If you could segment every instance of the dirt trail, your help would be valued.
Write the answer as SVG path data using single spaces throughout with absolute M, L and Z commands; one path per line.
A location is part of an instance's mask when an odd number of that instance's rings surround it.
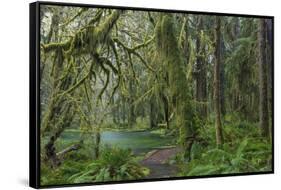
M 150 169 L 150 174 L 145 178 L 150 178 L 148 179 L 155 178 L 160 178 L 175 177 L 178 171 L 178 169 L 175 165 L 171 165 L 167 163 L 169 159 L 177 154 L 180 150 L 179 148 L 174 147 L 172 148 L 158 149 L 153 151 L 149 153 L 148 154 L 145 159 L 142 160 L 141 163 L 144 166 Z

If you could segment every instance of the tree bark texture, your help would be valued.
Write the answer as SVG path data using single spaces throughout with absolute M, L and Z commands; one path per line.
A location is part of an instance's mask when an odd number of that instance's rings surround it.
M 214 108 L 216 117 L 215 117 L 216 137 L 216 142 L 218 146 L 221 146 L 223 143 L 222 124 L 221 122 L 220 97 L 220 65 L 221 60 L 220 58 L 221 54 L 220 50 L 221 38 L 221 22 L 219 17 L 216 17 L 215 24 L 215 56 L 214 75 Z

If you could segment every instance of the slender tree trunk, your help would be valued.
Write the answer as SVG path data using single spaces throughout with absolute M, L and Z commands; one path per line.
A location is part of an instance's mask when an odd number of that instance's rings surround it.
M 169 102 L 167 97 L 163 94 L 161 94 L 162 99 L 164 107 L 164 117 L 166 124 L 166 129 L 169 129 L 170 128 L 169 119 L 170 110 L 169 109 Z
M 95 138 L 94 136 L 95 140 L 94 153 L 95 159 L 98 159 L 99 158 L 100 148 L 100 142 L 101 138 L 100 131 L 98 128 L 97 131 L 95 133 Z
M 272 20 L 268 19 L 266 21 L 266 33 L 267 39 L 266 37 L 267 43 L 266 42 L 267 48 L 267 52 L 266 57 L 267 61 L 268 75 L 268 107 L 269 115 L 273 114 L 272 113 L 272 92 L 273 68 L 272 54 L 270 53 L 273 51 L 272 26 Z
M 205 103 L 206 103 L 207 99 L 207 87 L 206 82 L 207 84 L 206 77 L 206 68 L 202 53 L 203 53 L 204 49 L 201 39 L 201 31 L 203 28 L 203 20 L 202 16 L 199 16 L 198 21 L 198 28 L 199 34 L 197 35 L 196 44 L 196 48 L 197 54 L 195 78 L 196 80 L 196 99 L 199 103 L 197 107 L 199 112 L 202 117 L 202 119 L 207 117 L 207 107 Z
M 116 124 L 118 123 L 117 120 L 118 113 L 117 110 L 118 107 L 114 107 L 110 110 L 112 111 L 113 123 Z M 112 96 L 112 104 L 115 105 L 116 103 L 114 96 Z
M 121 106 L 120 101 L 120 96 L 117 101 L 116 114 L 117 125 L 118 124 L 120 124 L 120 110 Z
M 125 124 L 126 120 L 126 107 L 125 98 L 122 94 L 121 101 L 122 106 L 121 109 L 121 113 L 122 123 Z
M 157 114 L 158 116 L 157 111 L 157 109 L 155 103 L 155 99 L 151 98 L 150 103 L 150 112 L 149 116 L 150 120 L 150 127 L 151 129 L 157 127 L 157 121 L 158 119 Z
M 221 38 L 221 22 L 219 17 L 216 17 L 215 24 L 215 55 L 214 82 L 214 106 L 216 117 L 215 117 L 216 137 L 216 142 L 218 146 L 221 146 L 223 143 L 223 139 L 222 128 L 221 119 L 220 100 L 220 66 L 221 62 L 220 58 L 221 54 L 220 50 Z
M 225 77 L 224 66 L 224 59 L 223 55 L 225 54 L 225 46 L 223 40 L 219 40 L 221 41 L 220 46 L 221 50 L 220 65 L 220 107 L 221 115 L 224 116 L 226 112 L 225 103 L 225 97 L 224 93 L 225 89 L 225 79 L 224 75 Z
M 261 133 L 264 137 L 268 138 L 270 137 L 269 130 L 269 126 L 268 105 L 268 99 L 267 94 L 268 96 L 267 87 L 267 72 L 266 51 L 266 23 L 265 19 L 260 19 L 259 23 L 258 40 L 258 56 L 259 70 L 260 90 L 259 88 L 260 94 L 260 123 Z
M 55 42 L 59 41 L 58 40 L 58 27 L 60 19 L 57 12 L 55 12 L 52 17 L 50 27 L 48 34 L 45 39 L 44 42 L 46 44 L 50 43 L 53 37 Z M 45 64 L 47 57 L 45 57 L 42 61 L 40 65 L 41 65 L 40 70 L 40 84 L 43 77 L 44 71 L 46 63 Z M 40 20 L 40 24 L 42 21 L 43 15 L 42 17 L 41 15 Z M 43 14 L 43 11 L 41 11 L 40 14 Z
M 135 125 L 136 117 L 135 111 L 134 100 L 134 92 L 135 94 L 133 87 L 133 83 L 131 79 L 129 82 L 129 90 L 130 94 L 129 101 L 129 106 L 128 119 L 128 123 L 129 127 L 133 127 L 134 123 Z
M 185 37 L 184 50 L 184 54 L 186 58 L 185 57 L 186 63 L 189 63 L 190 54 L 189 51 L 189 40 L 188 42 L 189 36 L 189 23 L 188 21 L 189 15 L 186 15 L 186 21 L 187 19 L 186 23 L 185 32 Z

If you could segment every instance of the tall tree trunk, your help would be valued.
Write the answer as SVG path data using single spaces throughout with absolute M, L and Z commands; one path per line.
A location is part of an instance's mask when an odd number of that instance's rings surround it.
M 273 44 L 272 27 L 272 21 L 271 19 L 267 19 L 266 22 L 266 33 L 267 39 L 266 37 L 267 43 L 266 42 L 267 48 L 267 52 L 266 57 L 267 61 L 268 75 L 268 108 L 269 114 L 272 114 L 272 92 L 273 68 L 272 54 L 271 54 L 273 50 Z
M 158 60 L 160 64 L 163 64 L 163 68 L 167 71 L 168 75 L 168 83 L 167 88 L 169 99 L 175 111 L 175 117 L 176 125 L 179 130 L 179 141 L 184 151 L 184 155 L 185 159 L 190 160 L 190 151 L 192 147 L 196 133 L 196 124 L 194 120 L 195 115 L 191 101 L 192 98 L 191 95 L 190 85 L 187 78 L 184 69 L 183 71 L 184 62 L 179 52 L 178 41 L 177 41 L 173 16 L 168 14 L 162 14 L 155 29 L 156 33 L 156 47 L 159 54 Z
M 215 56 L 214 75 L 214 106 L 216 117 L 215 117 L 216 137 L 216 142 L 218 146 L 220 146 L 224 143 L 223 142 L 222 125 L 221 120 L 220 99 L 220 65 L 221 60 L 220 58 L 221 54 L 220 50 L 221 38 L 221 21 L 219 17 L 217 16 L 216 15 L 215 24 Z
M 266 50 L 266 20 L 264 19 L 260 19 L 259 23 L 258 40 L 258 54 L 259 72 L 260 90 L 259 88 L 260 94 L 260 123 L 261 133 L 264 137 L 268 138 L 270 137 L 269 130 L 269 125 L 268 104 L 268 99 L 267 95 L 268 95 L 267 89 L 268 91 L 267 84 L 267 71 Z
M 51 21 L 50 28 L 48 33 L 46 37 L 43 40 L 45 45 L 51 42 L 51 41 L 53 37 L 54 42 L 57 42 L 58 40 L 58 27 L 60 20 L 59 14 L 58 11 L 55 11 L 53 14 Z M 47 58 L 47 56 L 41 61 L 40 74 L 40 84 L 43 77 L 45 67 Z M 43 15 L 40 18 L 40 24 L 42 21 Z M 41 10 L 40 14 L 43 14 L 43 10 L 42 12 Z
M 186 17 L 186 21 L 185 34 L 185 39 L 184 48 L 184 52 L 186 63 L 189 63 L 190 56 L 189 49 L 190 49 L 189 44 L 189 39 L 188 41 L 189 37 L 189 34 L 190 36 L 189 31 L 189 16 L 187 13 Z
M 221 47 L 220 67 L 220 107 L 221 115 L 224 116 L 226 112 L 225 103 L 225 97 L 224 93 L 225 89 L 225 80 L 224 63 L 224 59 L 223 55 L 225 55 L 225 47 L 223 39 L 221 37 L 221 42 L 220 49 Z
M 198 19 L 198 27 L 197 27 L 199 32 L 197 36 L 196 43 L 196 49 L 197 53 L 196 60 L 195 77 L 196 81 L 196 100 L 199 102 L 197 107 L 202 119 L 207 117 L 207 108 L 206 104 L 207 98 L 207 87 L 206 82 L 207 84 L 206 77 L 206 66 L 203 57 L 202 53 L 204 52 L 204 48 L 201 39 L 201 31 L 203 28 L 203 20 L 202 16 L 199 16 Z

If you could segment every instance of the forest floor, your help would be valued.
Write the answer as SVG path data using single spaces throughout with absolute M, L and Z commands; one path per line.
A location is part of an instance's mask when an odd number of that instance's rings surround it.
M 168 163 L 170 159 L 176 155 L 180 150 L 180 149 L 176 147 L 171 148 L 157 149 L 150 152 L 149 152 L 141 162 L 142 165 L 150 169 L 150 174 L 145 177 L 149 179 L 158 178 L 162 178 L 173 177 L 177 176 L 178 168 L 175 164 L 170 164 Z
M 175 177 L 179 170 L 175 164 L 169 164 L 169 161 L 181 150 L 176 147 L 173 141 L 172 137 L 162 136 L 159 130 L 152 130 L 122 131 L 118 130 L 114 131 L 105 131 L 107 130 L 101 132 L 101 144 L 104 145 L 116 146 L 125 149 L 129 148 L 137 156 L 142 158 L 140 162 L 143 166 L 150 169 L 150 174 L 145 177 L 149 179 L 156 178 L 162 178 Z M 78 141 L 80 138 L 80 130 L 66 130 L 62 135 L 62 140 L 60 146 L 60 150 L 68 146 L 74 141 Z

